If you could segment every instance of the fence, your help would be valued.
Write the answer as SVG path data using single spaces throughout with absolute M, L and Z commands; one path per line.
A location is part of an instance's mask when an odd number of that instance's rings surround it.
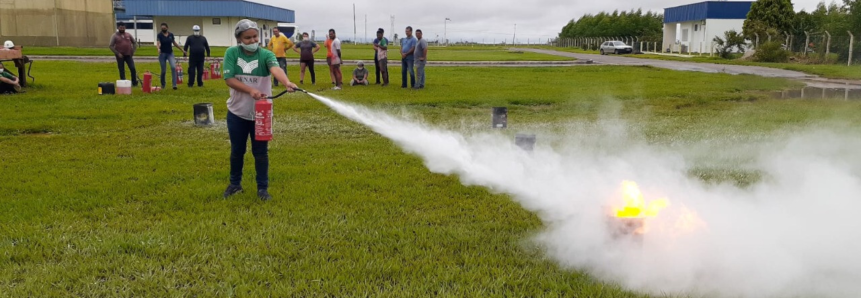
M 845 63 L 849 65 L 860 62 L 856 58 L 861 57 L 861 47 L 852 32 L 844 32 L 840 33 L 824 31 L 820 32 L 807 32 L 803 35 L 794 35 L 787 33 L 776 35 L 757 36 L 752 40 L 748 40 L 747 49 L 755 49 L 760 45 L 769 41 L 780 42 L 786 50 L 790 51 L 797 57 L 803 57 L 807 59 L 815 58 L 821 63 Z M 633 47 L 636 52 L 651 53 L 666 53 L 707 56 L 715 56 L 718 46 L 712 41 L 691 42 L 664 44 L 661 39 L 625 36 L 616 37 L 589 37 L 559 38 L 550 40 L 549 44 L 555 47 L 571 47 L 597 51 L 599 46 L 605 41 L 621 41 Z

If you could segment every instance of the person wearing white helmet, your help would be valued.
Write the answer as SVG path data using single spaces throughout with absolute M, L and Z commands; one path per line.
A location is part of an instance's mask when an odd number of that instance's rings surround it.
M 364 85 L 366 86 L 370 84 L 368 79 L 369 75 L 369 71 L 364 67 L 364 62 L 360 60 L 357 64 L 357 68 L 353 72 L 353 77 L 350 84 L 351 86 L 360 85 Z
M 244 18 L 236 24 L 234 32 L 239 45 L 228 48 L 224 56 L 223 77 L 230 88 L 230 97 L 227 102 L 228 111 L 227 116 L 227 126 L 231 144 L 230 167 L 230 183 L 224 193 L 225 198 L 235 194 L 243 190 L 241 184 L 243 168 L 248 139 L 251 138 L 251 150 L 255 160 L 256 179 L 259 198 L 264 201 L 271 199 L 268 189 L 269 184 L 268 173 L 269 167 L 268 142 L 254 140 L 255 120 L 255 101 L 266 98 L 272 91 L 272 80 L 273 76 L 290 91 L 297 86 L 290 81 L 280 66 L 273 52 L 259 46 L 259 36 L 260 32 L 257 23 Z
M 203 87 L 203 73 L 205 58 L 210 56 L 211 52 L 206 38 L 202 35 L 200 26 L 194 24 L 193 29 L 193 35 L 188 37 L 184 46 L 184 50 L 188 53 L 189 58 L 188 65 L 189 63 L 188 72 L 189 76 L 188 87 L 193 87 L 196 79 L 199 87 Z

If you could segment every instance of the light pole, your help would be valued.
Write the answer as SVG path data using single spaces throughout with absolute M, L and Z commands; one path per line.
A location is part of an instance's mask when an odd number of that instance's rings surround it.
M 448 45 L 447 34 L 447 22 L 452 20 L 449 18 L 445 18 L 444 25 L 444 42 L 446 46 Z
M 512 44 L 516 46 L 516 28 L 517 26 L 515 22 L 514 27 L 514 33 L 513 37 Z

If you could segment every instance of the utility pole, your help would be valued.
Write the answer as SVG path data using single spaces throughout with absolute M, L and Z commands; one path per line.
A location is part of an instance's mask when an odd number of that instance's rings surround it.
M 516 46 L 516 26 L 517 26 L 515 22 L 514 27 L 514 33 L 512 42 L 513 43 L 511 44 Z
M 447 34 L 447 22 L 452 20 L 449 18 L 445 18 L 444 25 L 444 42 L 446 46 L 448 45 Z
M 397 44 L 397 40 L 396 42 L 394 35 L 395 35 L 395 25 L 394 27 L 395 21 L 395 16 L 393 15 L 391 15 L 391 27 L 390 31 L 392 42 L 395 42 L 393 43 Z
M 354 27 L 354 39 L 353 37 L 354 44 L 357 44 L 356 37 L 357 39 L 356 19 L 355 6 L 355 2 L 353 5 Z
M 368 40 L 367 31 L 367 14 L 365 14 L 365 34 L 364 38 L 365 42 Z

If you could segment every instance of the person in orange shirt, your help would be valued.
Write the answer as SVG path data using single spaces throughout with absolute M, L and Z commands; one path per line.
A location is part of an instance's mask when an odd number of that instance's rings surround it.
M 286 51 L 293 48 L 294 46 L 293 42 L 283 34 L 280 34 L 280 30 L 276 27 L 272 29 L 273 31 L 273 38 L 269 42 L 267 48 L 274 53 L 281 69 L 287 74 L 287 68 Z M 274 86 L 278 86 L 278 81 L 274 79 Z
M 328 51 L 327 56 L 327 61 L 330 70 L 330 74 L 332 81 L 335 85 L 334 90 L 341 90 L 342 84 L 342 75 L 340 67 L 342 63 L 341 56 L 341 44 L 340 40 L 336 38 L 336 34 L 334 29 L 329 29 L 329 38 L 326 42 L 325 45 Z

